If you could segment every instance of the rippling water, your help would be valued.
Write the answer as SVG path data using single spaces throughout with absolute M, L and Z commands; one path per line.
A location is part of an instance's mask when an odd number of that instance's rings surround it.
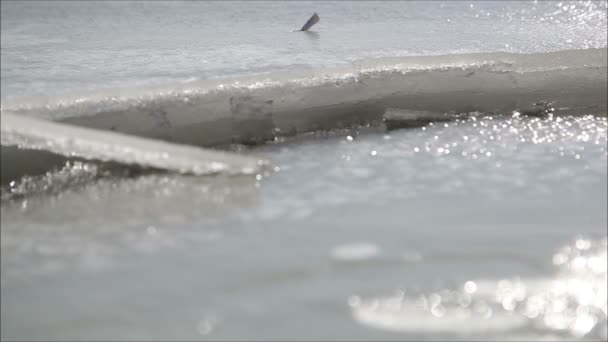
M 465 1 L 409 1 L 399 2 L 331 1 L 181 2 L 159 1 L 148 2 L 68 1 L 2 1 L 1 62 L 3 99 L 35 95 L 63 94 L 70 91 L 113 86 L 141 86 L 146 84 L 209 78 L 297 68 L 328 67 L 370 57 L 381 57 L 503 51 L 523 53 L 606 47 L 606 1 L 485 1 L 481 2 Z M 295 33 L 315 10 L 322 20 L 308 34 Z
M 595 116 L 542 118 L 488 116 L 478 113 L 451 122 L 430 124 L 420 128 L 385 132 L 373 127 L 356 130 L 312 134 L 253 148 L 248 152 L 271 160 L 272 169 L 255 177 L 197 178 L 158 174 L 137 175 L 88 163 L 73 163 L 58 172 L 16 183 L 2 193 L 2 338 L 40 338 L 227 339 L 251 338 L 352 339 L 551 339 L 606 338 L 607 118 Z

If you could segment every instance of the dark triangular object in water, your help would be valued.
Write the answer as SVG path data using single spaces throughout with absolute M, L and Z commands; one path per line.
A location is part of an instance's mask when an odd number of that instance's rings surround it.
M 318 15 L 316 14 L 318 13 L 314 13 L 311 17 L 304 25 L 301 29 L 300 31 L 306 31 L 309 29 L 320 20 Z

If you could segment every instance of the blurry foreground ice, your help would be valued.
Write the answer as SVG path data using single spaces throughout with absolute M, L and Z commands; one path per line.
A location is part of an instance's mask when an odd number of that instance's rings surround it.
M 553 278 L 526 279 L 514 278 L 509 279 L 469 281 L 465 282 L 460 289 L 445 289 L 431 293 L 411 293 L 407 290 L 399 291 L 396 295 L 362 298 L 356 295 L 349 297 L 348 302 L 354 319 L 364 325 L 395 332 L 467 334 L 494 334 L 521 329 L 553 334 L 566 339 L 574 337 L 606 340 L 607 336 L 607 240 L 595 241 L 579 238 L 572 245 L 564 246 L 553 257 L 552 263 L 559 268 Z

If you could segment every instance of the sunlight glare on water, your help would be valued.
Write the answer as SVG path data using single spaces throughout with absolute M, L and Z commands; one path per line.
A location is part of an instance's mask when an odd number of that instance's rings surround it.
M 354 319 L 363 324 L 376 328 L 394 331 L 411 332 L 493 333 L 498 332 L 505 334 L 514 329 L 529 327 L 536 333 L 549 332 L 567 332 L 569 336 L 563 336 L 564 340 L 584 337 L 606 339 L 607 313 L 607 239 L 592 243 L 590 240 L 580 238 L 573 244 L 565 246 L 553 258 L 559 260 L 558 268 L 553 277 L 546 279 L 515 279 L 468 281 L 464 284 L 464 290 L 445 289 L 429 294 L 411 294 L 406 290 L 400 291 L 396 296 L 367 298 L 363 299 L 355 295 L 348 300 Z M 582 240 L 586 248 L 580 248 Z

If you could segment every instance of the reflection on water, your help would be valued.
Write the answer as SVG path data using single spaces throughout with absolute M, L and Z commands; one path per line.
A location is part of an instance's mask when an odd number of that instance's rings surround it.
M 314 40 L 318 40 L 320 38 L 320 34 L 318 32 L 310 31 L 304 31 L 303 33 L 309 38 L 314 41 Z
M 553 256 L 553 262 L 558 268 L 554 277 L 545 279 L 514 279 L 466 281 L 460 289 L 446 289 L 431 293 L 410 293 L 406 290 L 400 291 L 395 296 L 365 298 L 355 295 L 349 297 L 348 302 L 354 318 L 362 324 L 381 329 L 393 331 L 434 333 L 441 332 L 469 334 L 506 332 L 519 328 L 529 328 L 539 332 L 550 332 L 565 333 L 573 337 L 607 338 L 607 240 L 596 241 L 580 238 L 571 245 L 566 246 Z

